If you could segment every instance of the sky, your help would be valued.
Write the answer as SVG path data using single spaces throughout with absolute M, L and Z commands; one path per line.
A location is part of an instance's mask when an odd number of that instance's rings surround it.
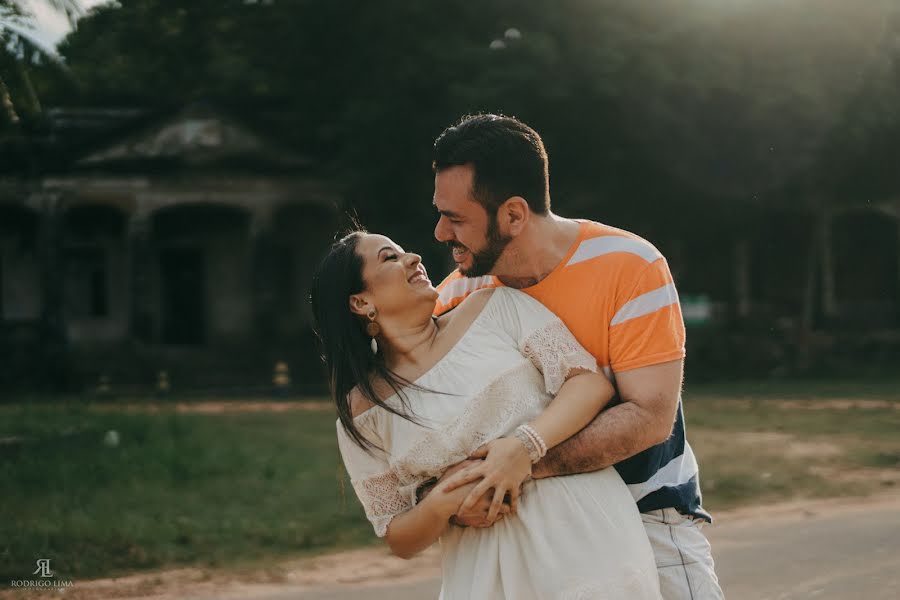
M 35 16 L 36 23 L 38 28 L 38 37 L 45 45 L 53 47 L 70 31 L 70 27 L 66 17 L 50 8 L 47 3 L 39 0 L 27 0 L 27 4 Z M 94 6 L 110 1 L 111 0 L 81 0 L 81 5 L 87 10 Z

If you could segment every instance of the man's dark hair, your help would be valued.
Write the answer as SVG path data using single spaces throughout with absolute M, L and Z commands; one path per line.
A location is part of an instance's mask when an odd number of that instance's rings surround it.
M 433 168 L 436 173 L 446 168 L 471 164 L 473 168 L 473 195 L 491 216 L 495 215 L 500 205 L 512 196 L 519 196 L 525 199 L 531 211 L 537 214 L 546 214 L 550 209 L 548 157 L 541 138 L 535 130 L 513 117 L 491 114 L 478 114 L 463 117 L 460 121 L 444 130 L 436 140 L 434 146 Z

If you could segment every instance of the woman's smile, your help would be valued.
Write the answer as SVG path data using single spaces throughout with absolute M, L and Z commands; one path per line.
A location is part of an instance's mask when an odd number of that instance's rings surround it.
M 430 284 L 431 283 L 424 268 L 420 263 L 416 271 L 412 276 L 408 278 L 408 282 L 412 284 L 423 282 Z

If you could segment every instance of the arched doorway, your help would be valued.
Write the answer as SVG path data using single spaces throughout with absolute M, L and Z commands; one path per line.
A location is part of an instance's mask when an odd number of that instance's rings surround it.
M 163 344 L 184 345 L 200 345 L 212 341 L 246 336 L 252 331 L 252 299 L 250 279 L 248 240 L 250 217 L 248 211 L 228 205 L 206 204 L 190 204 L 175 206 L 160 210 L 152 216 L 151 243 L 157 253 L 156 272 L 158 338 Z

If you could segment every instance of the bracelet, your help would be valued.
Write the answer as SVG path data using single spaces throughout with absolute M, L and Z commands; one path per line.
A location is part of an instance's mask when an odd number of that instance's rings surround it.
M 535 441 L 520 427 L 515 430 L 513 436 L 521 442 L 525 447 L 532 465 L 533 464 L 539 461 L 541 457 L 539 447 Z
M 527 424 L 520 426 L 536 441 L 539 446 L 541 457 L 545 456 L 547 454 L 548 450 L 547 444 L 534 428 Z
M 529 436 L 538 448 L 540 458 L 544 457 L 547 453 L 548 449 L 547 444 L 534 428 L 527 424 L 523 424 L 516 430 L 521 430 Z

